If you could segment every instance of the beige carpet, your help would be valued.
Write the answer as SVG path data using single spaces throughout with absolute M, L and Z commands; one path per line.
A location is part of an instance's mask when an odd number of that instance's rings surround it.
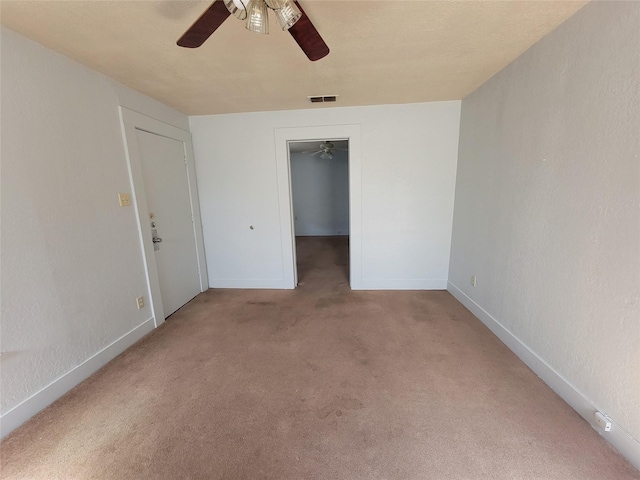
M 617 454 L 576 414 L 447 292 L 353 292 L 348 289 L 347 254 L 345 238 L 298 238 L 300 287 L 294 291 L 210 290 L 183 307 L 161 327 L 18 430 L 1 444 L 2 479 L 316 479 L 339 480 L 408 479 L 640 479 L 640 473 Z

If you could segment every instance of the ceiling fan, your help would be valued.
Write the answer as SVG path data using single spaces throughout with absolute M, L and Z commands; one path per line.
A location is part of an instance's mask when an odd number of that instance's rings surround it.
M 326 56 L 330 52 L 328 47 L 299 4 L 297 0 L 215 0 L 212 4 L 178 40 L 177 45 L 189 48 L 195 48 L 201 46 L 218 27 L 231 15 L 246 22 L 246 28 L 251 31 L 264 34 L 268 33 L 268 9 L 273 10 L 283 31 L 287 29 L 303 51 L 311 61 L 316 61 Z
M 332 159 L 334 155 L 335 151 L 349 151 L 345 148 L 336 148 L 333 143 L 329 141 L 326 141 L 319 144 L 319 150 L 305 151 L 299 153 L 305 153 L 313 155 L 320 155 L 320 158 L 325 159 Z

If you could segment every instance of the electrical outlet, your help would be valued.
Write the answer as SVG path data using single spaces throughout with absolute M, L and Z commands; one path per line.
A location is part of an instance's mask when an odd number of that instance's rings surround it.
M 473 275 L 471 277 L 471 284 L 474 288 L 476 285 L 476 277 L 477 276 Z
M 122 206 L 130 206 L 131 202 L 129 194 L 125 193 L 119 193 L 118 195 L 119 201 L 119 205 Z
M 605 415 L 598 411 L 596 411 L 594 416 L 597 424 L 600 428 L 606 432 L 609 432 L 611 429 L 611 420 Z
M 139 298 L 138 296 L 136 300 L 137 302 L 137 307 L 138 309 L 142 309 L 144 306 L 144 299 L 141 295 Z

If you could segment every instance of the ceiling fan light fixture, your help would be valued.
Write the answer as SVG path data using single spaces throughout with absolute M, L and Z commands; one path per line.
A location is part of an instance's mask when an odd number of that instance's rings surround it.
M 290 28 L 302 17 L 302 13 L 293 0 L 279 0 L 280 5 L 281 5 L 279 9 L 275 9 L 276 16 L 279 23 L 283 31 Z
M 281 8 L 284 2 L 284 0 L 264 0 L 267 5 L 267 7 L 273 10 L 277 10 Z
M 228 17 L 232 15 L 241 20 L 245 20 L 245 26 L 248 30 L 263 34 L 268 34 L 268 9 L 272 9 L 276 12 L 279 22 L 283 29 L 287 30 L 310 61 L 316 61 L 328 55 L 330 50 L 311 21 L 306 15 L 302 7 L 296 0 L 213 0 L 213 2 L 176 42 L 178 46 L 186 48 L 198 48 L 221 26 Z M 323 98 L 323 102 L 328 100 Z
M 250 30 L 250 31 L 262 34 L 268 34 L 268 12 L 265 0 L 251 0 L 247 8 L 248 14 L 246 21 L 246 29 Z
M 321 159 L 333 159 L 333 154 L 329 151 L 323 151 L 321 155 L 320 156 Z
M 224 4 L 232 15 L 241 20 L 245 20 L 247 17 L 247 6 L 248 0 L 224 0 Z

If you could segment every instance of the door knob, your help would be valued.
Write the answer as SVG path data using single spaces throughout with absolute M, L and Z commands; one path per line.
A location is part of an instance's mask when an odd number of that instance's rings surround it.
M 154 251 L 158 251 L 160 248 L 159 243 L 163 242 L 162 241 L 162 238 L 158 237 L 156 228 L 152 228 L 152 239 Z M 153 227 L 155 227 L 155 222 L 153 222 Z

